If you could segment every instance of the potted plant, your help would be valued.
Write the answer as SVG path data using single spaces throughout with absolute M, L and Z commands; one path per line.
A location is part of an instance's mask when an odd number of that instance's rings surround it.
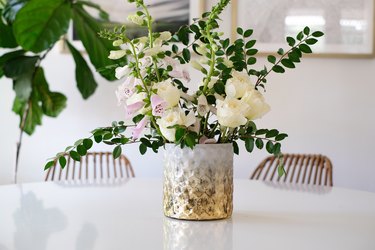
M 57 160 L 63 168 L 67 162 L 64 156 L 67 152 L 74 160 L 79 161 L 92 146 L 93 142 L 114 145 L 113 156 L 119 158 L 124 144 L 139 143 L 139 150 L 142 155 L 149 149 L 158 152 L 160 148 L 165 148 L 164 188 L 164 212 L 166 216 L 180 219 L 195 220 L 207 220 L 229 218 L 232 212 L 233 174 L 233 153 L 239 154 L 237 141 L 243 141 L 247 151 L 251 153 L 255 146 L 261 150 L 264 146 L 267 151 L 279 157 L 279 175 L 284 173 L 280 142 L 288 136 L 275 129 L 258 129 L 254 122 L 271 110 L 261 91 L 266 87 L 266 78 L 271 72 L 284 73 L 286 68 L 294 68 L 304 53 L 311 53 L 310 45 L 314 44 L 323 33 L 318 31 L 313 32 L 307 27 L 294 38 L 288 36 L 287 41 L 290 47 L 287 51 L 280 49 L 277 57 L 273 55 L 267 56 L 271 66 L 258 70 L 254 69 L 257 51 L 254 47 L 256 41 L 251 39 L 253 30 L 236 29 L 241 38 L 232 42 L 217 31 L 220 14 L 230 1 L 221 0 L 208 12 L 188 26 L 183 26 L 173 37 L 169 32 L 153 33 L 152 28 L 153 20 L 143 0 L 128 0 L 135 3 L 139 9 L 137 13 L 128 17 L 132 22 L 148 28 L 148 36 L 130 40 L 126 35 L 126 27 L 117 28 L 112 31 L 101 31 L 100 36 L 113 41 L 113 45 L 118 46 L 118 50 L 112 51 L 108 57 L 115 60 L 127 56 L 128 65 L 116 68 L 116 77 L 124 80 L 116 92 L 119 103 L 125 107 L 125 120 L 132 120 L 131 124 L 125 121 L 115 122 L 111 126 L 94 129 L 90 137 L 78 141 L 63 152 L 59 153 L 46 164 L 45 169 L 50 168 Z M 202 73 L 199 89 L 190 92 L 187 87 L 190 77 L 183 65 L 188 64 Z M 189 36 L 193 36 L 193 41 L 189 42 Z M 183 48 L 176 43 L 184 44 Z

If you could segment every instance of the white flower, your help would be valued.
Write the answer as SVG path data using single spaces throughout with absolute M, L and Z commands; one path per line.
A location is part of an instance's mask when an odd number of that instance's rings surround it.
M 145 54 L 145 56 L 154 56 L 164 51 L 162 47 L 160 46 L 154 46 L 156 47 L 146 49 L 144 52 Z
M 169 76 L 173 77 L 174 78 L 179 78 L 185 80 L 186 82 L 190 82 L 190 79 L 191 81 L 190 75 L 188 71 L 184 69 L 181 69 L 177 67 L 175 68 L 171 71 L 169 72 Z
M 245 115 L 248 109 L 248 105 L 240 100 L 233 98 L 227 98 L 223 101 L 219 100 L 216 101 L 217 112 L 217 116 L 219 124 L 223 126 L 231 128 L 235 128 L 246 124 L 247 122 Z
M 128 66 L 128 65 L 123 66 L 125 67 L 117 67 L 115 70 L 115 76 L 117 79 L 121 79 L 123 77 L 128 75 L 131 71 L 131 70 Z
M 202 65 L 197 62 L 196 60 L 192 60 L 190 63 L 192 67 L 200 71 L 203 69 Z
M 114 60 L 119 59 L 125 56 L 126 55 L 126 51 L 124 50 L 112 50 L 111 49 L 110 54 L 108 57 L 109 59 L 113 59 Z
M 131 97 L 132 97 L 135 91 L 135 86 L 139 84 L 141 80 L 133 77 L 128 77 L 124 83 L 119 86 L 115 93 L 117 97 L 119 105 L 123 104 L 131 104 L 134 102 L 128 103 L 127 102 L 127 100 Z
M 170 127 L 177 125 L 188 127 L 194 124 L 196 120 L 196 119 L 193 112 L 192 111 L 187 115 L 185 115 L 184 111 L 179 108 L 175 108 L 173 109 L 167 110 L 164 115 L 164 116 L 157 120 L 157 124 L 159 125 L 160 130 L 162 134 L 168 141 L 173 142 L 175 141 L 175 137 L 176 129 Z
M 231 68 L 233 67 L 233 62 L 230 60 L 226 58 L 225 57 L 223 63 L 226 67 Z
M 119 40 L 115 40 L 113 43 L 113 46 L 119 46 L 125 43 L 123 41 L 122 39 L 117 39 Z
M 210 110 L 210 108 L 208 104 L 206 96 L 202 95 L 200 95 L 197 100 L 198 102 L 198 108 L 197 112 L 198 110 L 199 115 L 203 116 L 207 114 Z
M 254 120 L 260 118 L 270 111 L 270 107 L 265 101 L 265 99 L 263 95 L 258 91 L 254 89 L 253 90 L 247 91 L 241 100 L 245 103 L 250 107 L 248 110 L 245 115 L 249 120 Z
M 171 80 L 169 78 L 168 80 L 155 84 L 155 88 L 157 91 L 157 96 L 158 94 L 161 98 L 167 102 L 167 108 L 170 108 L 175 106 L 179 103 L 180 97 L 180 92 L 178 88 L 173 85 Z
M 159 37 L 156 40 L 155 38 L 154 44 L 156 45 L 160 45 L 165 41 L 166 41 L 170 40 L 172 36 L 170 32 L 166 31 L 162 32 L 161 32 Z
M 144 21 L 142 17 L 141 17 L 136 14 L 132 14 L 134 15 L 129 15 L 127 18 L 127 20 L 134 23 L 138 25 L 142 25 Z
M 148 42 L 149 38 L 150 37 L 144 36 L 142 37 L 137 38 L 139 41 L 139 43 L 144 44 L 146 44 Z
M 254 87 L 254 86 L 251 82 L 250 78 L 247 74 L 246 72 L 240 72 L 233 70 L 232 73 L 232 78 L 230 78 L 227 82 L 225 87 L 225 91 L 228 97 L 235 98 L 241 98 L 245 93 L 245 92 L 255 88 Z
M 218 78 L 216 77 L 212 77 L 209 83 L 208 84 L 208 88 L 210 89 L 214 87 L 214 85 L 218 80 Z

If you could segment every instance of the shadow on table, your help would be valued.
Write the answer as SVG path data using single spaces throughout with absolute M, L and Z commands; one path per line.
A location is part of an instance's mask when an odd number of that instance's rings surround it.
M 268 186 L 281 190 L 286 190 L 310 193 L 319 194 L 324 194 L 329 193 L 332 191 L 332 187 L 325 186 L 311 185 L 295 183 L 280 182 L 270 181 L 264 181 L 262 182 Z
M 73 180 L 69 180 L 59 181 L 53 182 L 60 186 L 65 187 L 75 187 L 73 188 L 80 187 L 114 187 L 126 185 L 130 180 L 132 178 L 124 178 L 120 179 L 93 179 Z
M 89 223 L 85 223 L 79 233 L 76 242 L 76 250 L 90 250 L 94 249 L 95 245 L 96 238 L 98 237 L 98 232 L 96 228 L 93 224 Z
M 178 250 L 182 249 L 187 250 L 207 249 L 224 250 L 229 250 L 233 249 L 233 225 L 231 219 L 214 221 L 188 221 L 164 218 L 163 224 L 164 238 L 163 242 L 165 250 Z
M 14 212 L 13 217 L 17 231 L 14 234 L 14 245 L 16 250 L 25 250 L 36 249 L 41 250 L 46 249 L 48 239 L 52 234 L 63 230 L 67 224 L 67 220 L 63 213 L 58 208 L 45 208 L 42 200 L 38 200 L 36 196 L 33 192 L 28 192 L 24 195 L 21 189 L 21 196 L 20 207 Z

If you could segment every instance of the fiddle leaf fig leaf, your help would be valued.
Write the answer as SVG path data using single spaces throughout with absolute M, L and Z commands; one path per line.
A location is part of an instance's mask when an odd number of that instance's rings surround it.
M 33 0 L 27 2 L 23 8 L 17 13 L 13 26 L 14 34 L 19 45 L 25 49 L 33 52 L 38 53 L 47 49 L 60 39 L 60 37 L 66 33 L 68 29 L 71 16 L 71 9 L 70 2 L 63 0 Z
M 13 34 L 12 26 L 8 25 L 6 25 L 3 21 L 1 17 L 2 13 L 1 9 L 0 12 L 0 35 L 1 33 L 0 40 L 0 47 L 7 48 L 14 48 L 18 46 L 18 45 Z
M 108 64 L 109 65 L 113 64 L 113 61 L 108 58 L 109 53 L 110 55 L 110 50 L 114 49 L 111 42 L 105 39 L 98 39 L 98 32 L 103 29 L 98 21 L 92 17 L 85 11 L 81 5 L 77 4 L 73 4 L 73 24 L 79 38 L 82 42 L 89 56 L 91 62 L 95 67 L 97 69 L 105 68 Z M 115 76 L 112 71 L 104 70 L 97 71 L 104 77 L 109 80 L 116 80 Z
M 75 74 L 76 78 L 77 86 L 83 98 L 86 99 L 92 95 L 95 91 L 97 87 L 97 84 L 95 80 L 92 72 L 87 63 L 80 53 L 72 44 L 67 41 L 67 44 L 70 51 L 75 61 L 76 67 Z

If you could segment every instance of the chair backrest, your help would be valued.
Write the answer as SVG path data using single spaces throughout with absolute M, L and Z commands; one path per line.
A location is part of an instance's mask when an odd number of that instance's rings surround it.
M 89 152 L 85 157 L 81 157 L 81 161 L 77 162 L 72 159 L 69 155 L 66 155 L 67 163 L 64 169 L 57 166 L 57 162 L 55 162 L 54 166 L 49 169 L 46 174 L 45 181 L 54 181 L 87 180 L 102 180 L 104 179 L 111 180 L 135 177 L 133 168 L 128 158 L 123 155 L 121 155 L 118 159 L 114 159 L 112 153 L 108 152 Z
M 276 156 L 269 156 L 261 162 L 251 175 L 250 179 L 269 181 L 286 182 L 313 185 L 318 185 L 333 186 L 332 169 L 332 164 L 328 157 L 321 155 L 290 154 L 284 154 L 284 167 L 287 173 L 280 178 L 277 173 L 278 161 Z

